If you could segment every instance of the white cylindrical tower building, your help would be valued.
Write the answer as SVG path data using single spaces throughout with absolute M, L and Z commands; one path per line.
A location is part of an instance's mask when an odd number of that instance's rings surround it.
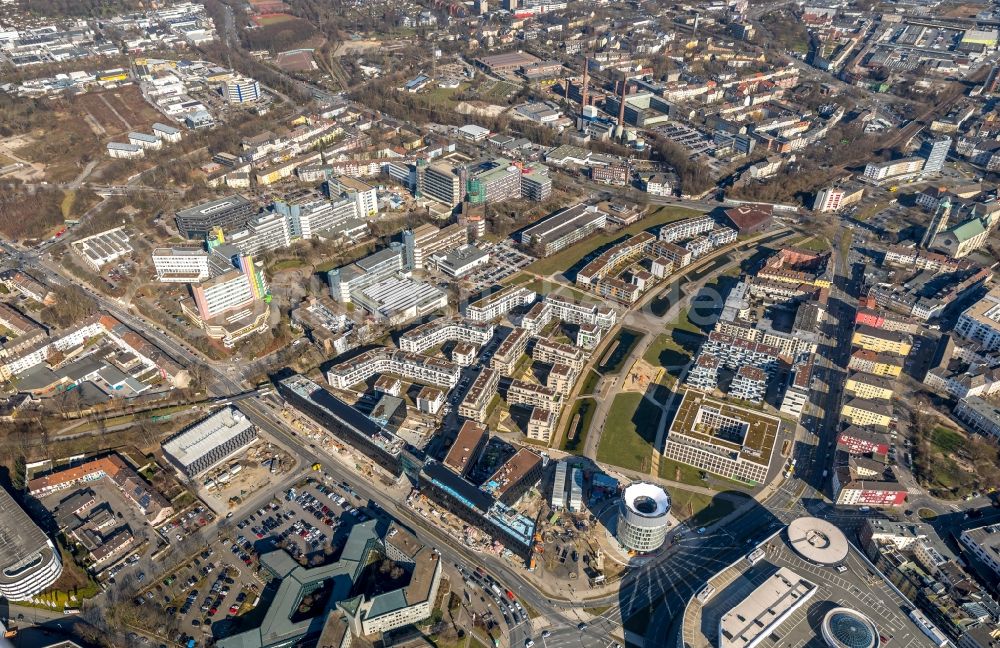
M 620 502 L 616 537 L 620 544 L 627 549 L 640 553 L 646 553 L 656 550 L 663 544 L 669 525 L 670 497 L 662 487 L 651 483 L 639 482 L 624 488 Z

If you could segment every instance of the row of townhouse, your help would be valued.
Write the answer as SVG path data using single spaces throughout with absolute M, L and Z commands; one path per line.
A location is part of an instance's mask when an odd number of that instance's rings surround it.
M 709 216 L 704 216 L 685 219 L 663 225 L 660 229 L 658 235 L 659 240 L 665 242 L 674 242 L 686 240 L 712 231 L 716 226 L 715 220 Z

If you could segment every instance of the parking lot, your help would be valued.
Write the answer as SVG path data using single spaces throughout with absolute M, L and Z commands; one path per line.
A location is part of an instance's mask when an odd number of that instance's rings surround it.
M 481 291 L 497 284 L 504 279 L 516 273 L 523 268 L 533 262 L 535 258 L 516 249 L 508 242 L 504 241 L 500 243 L 483 245 L 483 249 L 489 252 L 491 256 L 489 264 L 478 269 L 468 275 L 466 279 L 474 284 L 474 291 Z
M 211 634 L 216 637 L 227 636 L 255 623 L 243 618 L 257 606 L 264 582 L 258 573 L 260 554 L 281 548 L 304 564 L 323 562 L 337 552 L 350 526 L 376 515 L 369 509 L 360 507 L 364 503 L 348 484 L 324 483 L 311 477 L 295 487 L 278 493 L 268 504 L 250 513 L 235 517 L 228 534 L 173 572 L 154 583 L 146 581 L 143 573 L 138 579 L 148 587 L 133 601 L 138 606 L 155 605 L 177 623 L 177 632 L 184 633 L 200 642 Z M 196 514 L 191 519 L 195 525 L 199 519 Z

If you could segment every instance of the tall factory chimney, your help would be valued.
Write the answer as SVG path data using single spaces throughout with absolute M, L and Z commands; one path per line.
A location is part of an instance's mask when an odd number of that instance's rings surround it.
M 581 100 L 581 113 L 586 106 L 588 98 L 588 80 L 589 57 L 585 58 L 585 65 L 583 73 L 582 91 Z
M 619 139 L 623 139 L 625 134 L 625 123 L 624 121 L 625 99 L 628 79 L 625 75 L 621 83 L 621 92 L 619 98 L 619 111 L 617 125 L 615 129 L 615 136 Z
M 564 88 L 564 100 L 568 102 L 568 98 L 569 92 L 570 81 L 569 77 L 565 77 L 563 82 Z

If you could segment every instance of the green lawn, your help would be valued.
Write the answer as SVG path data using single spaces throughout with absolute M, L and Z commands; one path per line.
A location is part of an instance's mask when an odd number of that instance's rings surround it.
M 528 271 L 543 275 L 550 275 L 558 272 L 562 272 L 572 267 L 583 258 L 595 250 L 627 235 L 634 235 L 646 229 L 686 218 L 697 217 L 701 212 L 679 207 L 664 206 L 637 222 L 624 229 L 612 234 L 601 234 L 590 237 L 551 256 L 539 259 L 526 267 Z
M 660 410 L 637 393 L 621 393 L 616 396 L 608 414 L 597 455 L 598 460 L 615 466 L 638 471 L 649 471 L 655 438 L 661 414 Z
M 690 312 L 688 308 L 684 308 L 680 312 L 677 318 L 667 327 L 672 330 L 675 329 L 684 331 L 698 335 L 703 335 L 704 333 L 697 325 L 690 320 Z
M 461 83 L 458 88 L 441 88 L 436 85 L 428 91 L 420 94 L 438 107 L 448 107 L 453 101 L 453 96 L 457 93 L 464 91 L 468 87 L 469 83 Z
M 795 245 L 798 247 L 820 253 L 830 250 L 830 245 L 826 240 L 818 237 L 811 237 Z
M 589 398 L 582 398 L 575 403 L 570 414 L 570 427 L 562 441 L 561 450 L 572 453 L 579 454 L 583 452 L 586 439 L 596 407 L 596 400 Z M 573 434 L 573 439 L 569 438 Z
M 965 443 L 965 439 L 963 435 L 956 431 L 940 426 L 933 430 L 931 441 L 934 447 L 943 453 L 948 454 L 952 454 L 959 450 Z
M 278 261 L 273 264 L 270 269 L 271 272 L 276 272 L 284 270 L 298 269 L 303 267 L 307 264 L 302 259 L 298 258 L 290 258 Z
M 660 334 L 651 343 L 643 357 L 644 361 L 655 367 L 662 367 L 666 369 L 665 375 L 672 376 L 675 380 L 680 375 L 680 371 L 691 361 L 691 356 L 685 349 L 675 342 L 670 334 Z
M 675 461 L 664 456 L 659 460 L 659 474 L 660 478 L 690 485 L 704 487 L 707 483 L 701 479 L 701 471 L 695 467 Z

